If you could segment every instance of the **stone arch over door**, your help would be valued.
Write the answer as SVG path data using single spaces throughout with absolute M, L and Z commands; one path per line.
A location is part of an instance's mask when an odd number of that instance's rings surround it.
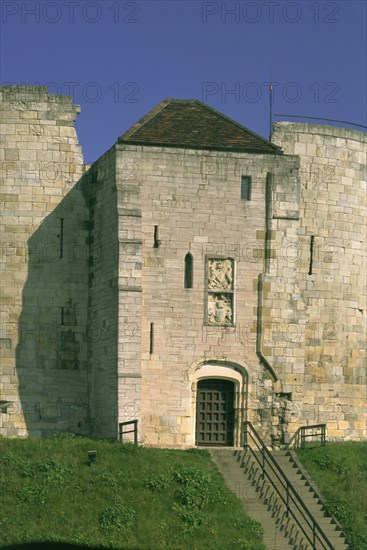
M 247 371 L 243 366 L 232 363 L 223 363 L 212 361 L 208 361 L 197 366 L 192 376 L 192 404 L 191 404 L 193 419 L 193 438 L 197 443 L 197 436 L 196 432 L 197 426 L 197 416 L 198 388 L 203 385 L 203 381 L 207 380 L 209 382 L 208 387 L 213 383 L 223 381 L 225 387 L 230 388 L 229 382 L 233 383 L 234 396 L 233 403 L 233 436 L 232 443 L 227 443 L 227 445 L 239 446 L 242 445 L 242 429 L 243 421 L 247 419 L 248 387 L 248 375 Z

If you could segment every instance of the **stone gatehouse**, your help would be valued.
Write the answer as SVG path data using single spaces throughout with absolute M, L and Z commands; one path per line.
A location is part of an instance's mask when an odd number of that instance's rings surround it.
M 270 142 L 197 100 L 164 100 L 118 139 L 115 145 L 90 166 L 83 165 L 82 153 L 73 124 L 80 109 L 66 96 L 49 95 L 46 87 L 2 87 L 1 256 L 1 311 L 0 434 L 8 436 L 49 435 L 58 430 L 117 438 L 119 422 L 138 418 L 140 443 L 153 446 L 240 445 L 242 421 L 249 419 L 270 444 L 285 442 L 299 426 L 326 422 L 329 439 L 360 439 L 366 436 L 366 134 L 353 130 L 322 125 L 276 122 Z

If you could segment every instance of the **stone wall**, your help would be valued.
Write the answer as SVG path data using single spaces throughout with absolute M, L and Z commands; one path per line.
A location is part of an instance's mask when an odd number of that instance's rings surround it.
M 85 194 L 88 198 L 89 212 L 89 234 L 88 241 L 89 247 L 88 314 L 88 362 L 89 380 L 88 391 L 90 398 L 91 430 L 94 435 L 101 437 L 117 437 L 117 403 L 118 299 L 118 221 L 115 152 L 113 147 L 94 163 L 82 179 L 82 184 Z
M 236 382 L 236 443 L 240 443 L 240 424 L 246 417 L 258 424 L 262 424 L 267 434 L 271 424 L 272 397 L 275 378 L 264 360 L 261 364 L 257 347 L 258 279 L 264 268 L 265 244 L 265 202 L 267 174 L 272 170 L 279 178 L 288 168 L 297 171 L 298 159 L 292 157 L 184 150 L 167 148 L 118 145 L 120 166 L 131 181 L 123 187 L 125 208 L 129 210 L 129 215 L 122 218 L 126 228 L 123 238 L 135 243 L 137 253 L 128 261 L 120 259 L 120 269 L 127 278 L 124 283 L 139 288 L 142 277 L 141 369 L 141 400 L 139 404 L 139 365 L 140 337 L 139 330 L 121 348 L 135 353 L 128 362 L 120 356 L 118 367 L 134 375 L 119 381 L 119 393 L 128 397 L 118 403 L 122 417 L 125 404 L 134 401 L 136 412 L 141 412 L 142 429 L 141 440 L 150 445 L 191 445 L 195 443 L 196 381 L 215 372 L 216 377 L 230 378 Z M 209 323 L 206 314 L 207 258 L 232 258 L 234 265 L 235 282 L 234 303 L 234 325 L 216 326 Z M 128 319 L 140 326 L 139 293 L 126 291 L 123 301 L 133 297 L 135 306 L 129 308 L 129 317 L 120 317 L 120 327 Z M 189 251 L 193 258 L 193 289 L 184 289 L 184 259 Z M 241 176 L 252 176 L 252 192 L 250 201 L 241 200 Z M 140 268 L 140 222 L 142 226 L 142 274 Z M 142 218 L 139 217 L 139 196 Z
M 365 267 L 363 234 L 365 207 L 363 166 L 364 152 L 362 135 L 351 131 L 352 142 L 337 142 L 341 149 L 333 154 L 345 159 L 346 167 L 335 167 L 339 179 L 333 174 L 326 148 L 333 139 L 328 129 L 317 127 L 318 136 L 312 135 L 309 141 L 323 140 L 325 149 L 318 151 L 316 158 L 307 158 L 307 148 L 301 151 L 303 139 L 307 144 L 308 128 L 303 124 L 304 133 L 291 138 L 277 129 L 273 140 L 284 147 L 286 155 L 265 156 L 126 146 L 121 150 L 121 164 L 134 182 L 135 190 L 128 200 L 136 210 L 128 224 L 130 239 L 136 239 L 135 271 L 124 272 L 140 288 L 139 240 L 140 228 L 139 196 L 142 204 L 142 275 L 141 368 L 142 384 L 140 406 L 139 329 L 127 349 L 135 353 L 134 374 L 130 380 L 126 399 L 119 399 L 120 417 L 125 404 L 129 402 L 136 415 L 141 412 L 143 442 L 153 445 L 193 445 L 195 436 L 196 385 L 200 377 L 211 376 L 235 379 L 239 371 L 243 380 L 236 380 L 236 442 L 240 443 L 239 424 L 247 417 L 276 445 L 288 440 L 300 425 L 326 422 L 330 438 L 360 438 L 365 436 L 364 326 L 362 319 L 365 301 Z M 233 258 L 235 269 L 234 326 L 212 326 L 206 319 L 207 258 Z M 325 189 L 310 190 L 310 171 L 317 171 L 317 162 L 333 179 L 329 182 L 322 178 Z M 193 255 L 193 289 L 184 289 L 184 258 L 189 251 Z M 251 175 L 253 187 L 251 201 L 240 200 L 240 182 L 243 175 Z M 336 262 L 336 252 L 349 247 L 346 257 Z M 139 306 L 131 319 L 139 327 Z M 350 199 L 346 188 L 339 187 L 349 179 Z M 336 199 L 335 190 L 342 195 L 342 204 Z M 333 129 L 331 133 L 342 135 L 345 130 Z M 288 145 L 292 140 L 298 144 L 294 149 Z
M 241 444 L 241 423 L 248 418 L 269 442 L 279 446 L 301 425 L 327 422 L 329 438 L 359 439 L 365 437 L 366 405 L 365 333 L 366 327 L 366 139 L 359 131 L 304 124 L 276 123 L 272 140 L 283 148 L 285 154 L 267 155 L 116 144 L 83 174 L 82 154 L 73 125 L 78 110 L 69 97 L 49 95 L 45 87 L 2 87 L 1 220 L 0 435 L 52 434 L 59 429 L 115 438 L 119 423 L 138 418 L 141 443 L 157 446 L 193 446 L 195 438 L 197 384 L 206 377 L 232 380 L 235 390 L 234 444 Z M 241 198 L 241 179 L 251 177 L 251 197 Z M 192 262 L 192 285 L 185 283 L 188 253 Z
M 141 194 L 142 182 L 138 164 L 127 157 L 123 146 L 118 145 L 116 153 L 117 162 L 116 167 L 117 199 L 119 221 L 118 222 L 119 264 L 118 279 L 118 305 L 119 309 L 118 342 L 118 422 L 126 422 L 136 419 L 141 426 L 141 403 L 142 379 L 141 357 L 142 357 L 141 340 L 143 322 L 142 301 L 142 213 Z M 132 426 L 130 425 L 124 429 L 131 430 Z M 127 438 L 133 438 L 131 433 Z
M 86 351 L 87 257 L 84 247 L 89 228 L 85 225 L 87 213 L 84 197 L 77 183 L 82 173 L 82 154 L 73 125 L 80 108 L 72 104 L 70 97 L 49 95 L 46 87 L 1 87 L 2 142 L 1 155 L 1 314 L 0 433 L 8 435 L 49 434 L 58 429 L 85 432 L 86 408 L 88 404 L 86 386 L 87 358 Z
M 273 141 L 284 149 L 285 154 L 300 155 L 300 178 L 299 221 L 272 218 L 272 228 L 277 236 L 278 250 L 290 249 L 288 255 L 277 254 L 269 269 L 268 286 L 265 298 L 272 339 L 268 356 L 282 384 L 282 391 L 291 393 L 296 412 L 291 432 L 299 425 L 327 422 L 329 438 L 359 439 L 366 436 L 366 270 L 366 134 L 352 130 L 326 126 L 291 123 L 276 123 Z M 283 323 L 284 329 L 275 339 L 274 335 Z

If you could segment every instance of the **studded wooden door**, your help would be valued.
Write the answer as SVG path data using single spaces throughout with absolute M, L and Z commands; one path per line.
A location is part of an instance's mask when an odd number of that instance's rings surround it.
M 197 387 L 196 429 L 196 445 L 221 446 L 232 446 L 234 440 L 233 436 L 234 422 L 234 383 L 227 380 L 215 379 L 205 379 L 199 381 Z

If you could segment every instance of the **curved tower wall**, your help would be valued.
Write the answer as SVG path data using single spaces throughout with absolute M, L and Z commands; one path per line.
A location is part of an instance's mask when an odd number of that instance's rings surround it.
M 85 405 L 87 401 L 86 360 L 87 268 L 88 255 L 83 249 L 88 232 L 85 202 L 78 183 L 83 171 L 82 153 L 73 124 L 80 108 L 68 97 L 48 94 L 47 87 L 21 86 L 3 86 L 1 91 L 2 142 L 1 199 L 1 304 L 0 433 L 8 435 L 47 434 L 56 429 L 83 430 Z
M 277 343 L 272 339 L 270 359 L 282 383 L 282 391 L 291 393 L 296 407 L 295 426 L 314 422 L 327 422 L 330 438 L 357 438 L 366 436 L 366 256 L 367 252 L 366 233 L 366 134 L 354 130 L 317 125 L 284 122 L 276 123 L 272 140 L 288 154 L 300 156 L 299 220 L 272 219 L 272 226 L 276 234 L 275 259 L 270 266 L 268 277 L 271 286 L 267 296 L 273 323 L 287 321 L 288 325 Z M 288 284 L 292 285 L 290 294 L 279 293 L 279 286 L 286 290 Z

